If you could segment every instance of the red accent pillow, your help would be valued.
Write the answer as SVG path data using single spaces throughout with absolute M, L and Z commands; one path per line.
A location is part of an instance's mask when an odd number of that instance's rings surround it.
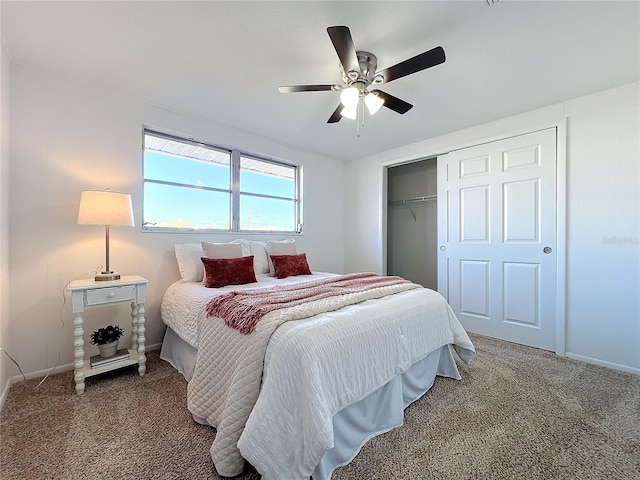
M 276 277 L 281 279 L 289 276 L 306 275 L 311 275 L 312 273 L 308 265 L 306 253 L 295 255 L 271 255 L 271 257 L 274 267 Z
M 256 279 L 253 264 L 254 255 L 235 258 L 213 258 L 201 257 L 205 270 L 203 282 L 204 286 L 216 288 L 228 285 L 236 285 L 256 282 Z

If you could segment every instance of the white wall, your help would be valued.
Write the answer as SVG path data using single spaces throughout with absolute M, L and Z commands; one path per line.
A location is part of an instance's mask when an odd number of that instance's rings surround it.
M 345 203 L 350 206 L 345 215 L 345 271 L 371 270 L 382 272 L 384 240 L 379 233 L 384 222 L 382 179 L 383 166 L 448 152 L 453 149 L 557 124 L 567 116 L 566 192 L 566 240 L 566 351 L 568 356 L 640 374 L 640 84 L 634 83 L 523 114 L 410 145 L 348 164 L 345 169 Z
M 9 178 L 10 172 L 9 168 L 10 122 L 10 62 L 3 45 L 0 45 L 0 153 L 0 347 L 6 348 L 8 342 L 7 337 L 9 318 L 9 196 Z M 8 391 L 10 375 L 8 362 L 4 352 L 0 352 L 0 406 L 2 405 Z
M 164 330 L 159 311 L 163 292 L 179 277 L 172 244 L 201 240 L 231 241 L 237 234 L 213 235 L 142 233 L 140 229 L 142 189 L 142 125 L 162 131 L 295 162 L 303 166 L 304 234 L 296 237 L 299 252 L 306 252 L 312 269 L 342 273 L 344 264 L 343 211 L 343 163 L 296 149 L 248 133 L 148 105 L 122 94 L 67 81 L 23 66 L 13 65 L 11 76 L 11 94 L 10 251 L 11 297 L 8 347 L 25 372 L 41 372 L 58 364 L 67 366 L 73 361 L 73 333 L 68 293 L 63 292 L 68 282 L 89 272 L 104 262 L 104 228 L 76 225 L 79 198 L 82 190 L 108 188 L 132 194 L 136 228 L 111 228 L 111 267 L 123 274 L 139 274 L 150 280 L 146 310 L 147 345 L 160 344 Z M 86 340 L 93 329 L 111 321 L 128 323 L 128 304 L 107 309 L 89 310 L 85 313 L 85 347 L 95 349 Z M 268 238 L 263 234 L 253 239 Z

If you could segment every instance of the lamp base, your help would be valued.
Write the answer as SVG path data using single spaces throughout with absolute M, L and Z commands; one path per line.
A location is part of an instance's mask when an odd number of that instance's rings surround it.
M 97 281 L 113 281 L 118 280 L 122 277 L 119 273 L 111 272 L 101 272 L 101 273 L 95 276 L 94 280 Z

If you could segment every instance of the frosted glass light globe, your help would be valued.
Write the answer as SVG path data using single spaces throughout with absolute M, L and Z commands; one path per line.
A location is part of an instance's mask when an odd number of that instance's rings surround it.
M 352 107 L 356 107 L 358 103 L 360 94 L 359 90 L 355 87 L 350 87 L 342 90 L 340 97 L 341 103 L 347 108 Z

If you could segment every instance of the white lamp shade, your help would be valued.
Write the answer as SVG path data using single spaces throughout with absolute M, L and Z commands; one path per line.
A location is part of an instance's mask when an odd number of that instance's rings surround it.
M 340 115 L 346 118 L 352 119 L 356 119 L 357 117 L 357 103 L 355 106 L 347 107 L 346 106 L 341 110 Z
M 342 104 L 347 108 L 356 107 L 358 103 L 360 94 L 358 88 L 354 87 L 348 87 L 350 88 L 343 89 L 341 93 L 340 99 Z
M 373 115 L 383 106 L 384 100 L 375 93 L 368 93 L 364 100 L 370 114 Z
M 134 226 L 134 221 L 131 196 L 128 194 L 114 192 L 108 191 L 82 191 L 81 196 L 77 223 L 81 225 L 124 226 Z

